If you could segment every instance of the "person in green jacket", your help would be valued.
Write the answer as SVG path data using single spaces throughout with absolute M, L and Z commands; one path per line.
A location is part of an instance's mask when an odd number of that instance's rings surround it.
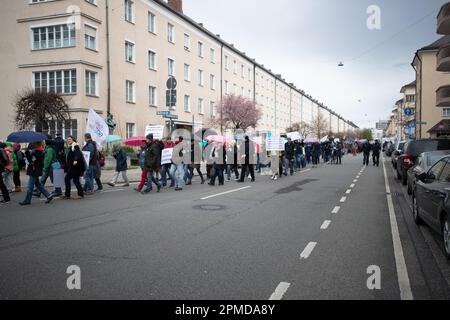
M 46 145 L 44 153 L 44 172 L 42 177 L 41 178 L 41 184 L 45 186 L 46 181 L 50 177 L 51 182 L 53 183 L 53 166 L 59 164 L 56 151 L 51 139 L 49 138 L 50 139 L 46 140 Z M 55 197 L 63 195 L 62 194 L 62 189 L 60 188 L 55 188 L 55 192 L 54 190 L 53 194 Z M 35 196 L 40 197 L 41 194 L 40 194 L 38 190 Z

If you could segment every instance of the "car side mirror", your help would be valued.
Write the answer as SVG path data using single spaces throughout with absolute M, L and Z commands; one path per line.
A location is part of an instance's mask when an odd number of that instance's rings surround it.
M 428 178 L 428 174 L 425 172 L 421 172 L 423 173 L 420 173 L 417 177 L 418 180 L 422 182 L 426 182 L 427 178 Z

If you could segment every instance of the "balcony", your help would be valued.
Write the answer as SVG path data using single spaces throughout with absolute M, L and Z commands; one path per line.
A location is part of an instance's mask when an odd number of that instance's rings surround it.
M 442 6 L 439 12 L 437 19 L 437 33 L 443 35 L 450 35 L 450 2 Z
M 450 70 L 450 45 L 446 45 L 442 47 L 438 50 L 437 57 L 437 68 L 436 70 L 440 72 L 449 72 Z
M 448 86 L 443 86 L 439 88 L 436 92 L 436 106 L 441 107 L 446 107 L 450 106 L 450 85 L 446 85 Z

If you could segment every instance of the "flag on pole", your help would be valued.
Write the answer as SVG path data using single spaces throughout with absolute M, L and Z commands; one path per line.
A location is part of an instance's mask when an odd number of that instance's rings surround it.
M 109 128 L 104 119 L 99 115 L 92 109 L 89 110 L 86 132 L 91 134 L 92 140 L 96 142 L 99 147 L 101 148 L 106 144 L 109 133 Z

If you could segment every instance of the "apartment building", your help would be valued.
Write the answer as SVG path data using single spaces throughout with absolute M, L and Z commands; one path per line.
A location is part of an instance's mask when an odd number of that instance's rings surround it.
M 226 94 L 236 94 L 254 100 L 262 110 L 263 116 L 258 125 L 258 130 L 278 130 L 283 131 L 293 123 L 301 121 L 311 122 L 319 111 L 330 113 L 330 123 L 334 133 L 357 127 L 353 123 L 339 116 L 283 78 L 265 67 L 184 14 L 181 0 L 160 1 L 155 0 L 5 0 L 0 14 L 2 31 L 0 74 L 3 91 L 2 117 L 0 121 L 0 136 L 4 137 L 15 129 L 12 121 L 14 117 L 13 101 L 18 92 L 26 88 L 46 91 L 51 90 L 62 94 L 70 106 L 71 120 L 63 123 L 52 122 L 45 129 L 51 134 L 62 132 L 64 136 L 72 135 L 81 138 L 86 126 L 88 111 L 91 107 L 105 118 L 111 113 L 117 125 L 114 133 L 126 138 L 136 135 L 143 135 L 146 125 L 165 125 L 167 134 L 170 130 L 168 120 L 157 115 L 158 111 L 168 110 L 166 106 L 166 80 L 173 75 L 177 80 L 177 104 L 169 110 L 179 118 L 174 121 L 174 128 L 208 127 L 209 118 L 216 115 L 217 106 Z

